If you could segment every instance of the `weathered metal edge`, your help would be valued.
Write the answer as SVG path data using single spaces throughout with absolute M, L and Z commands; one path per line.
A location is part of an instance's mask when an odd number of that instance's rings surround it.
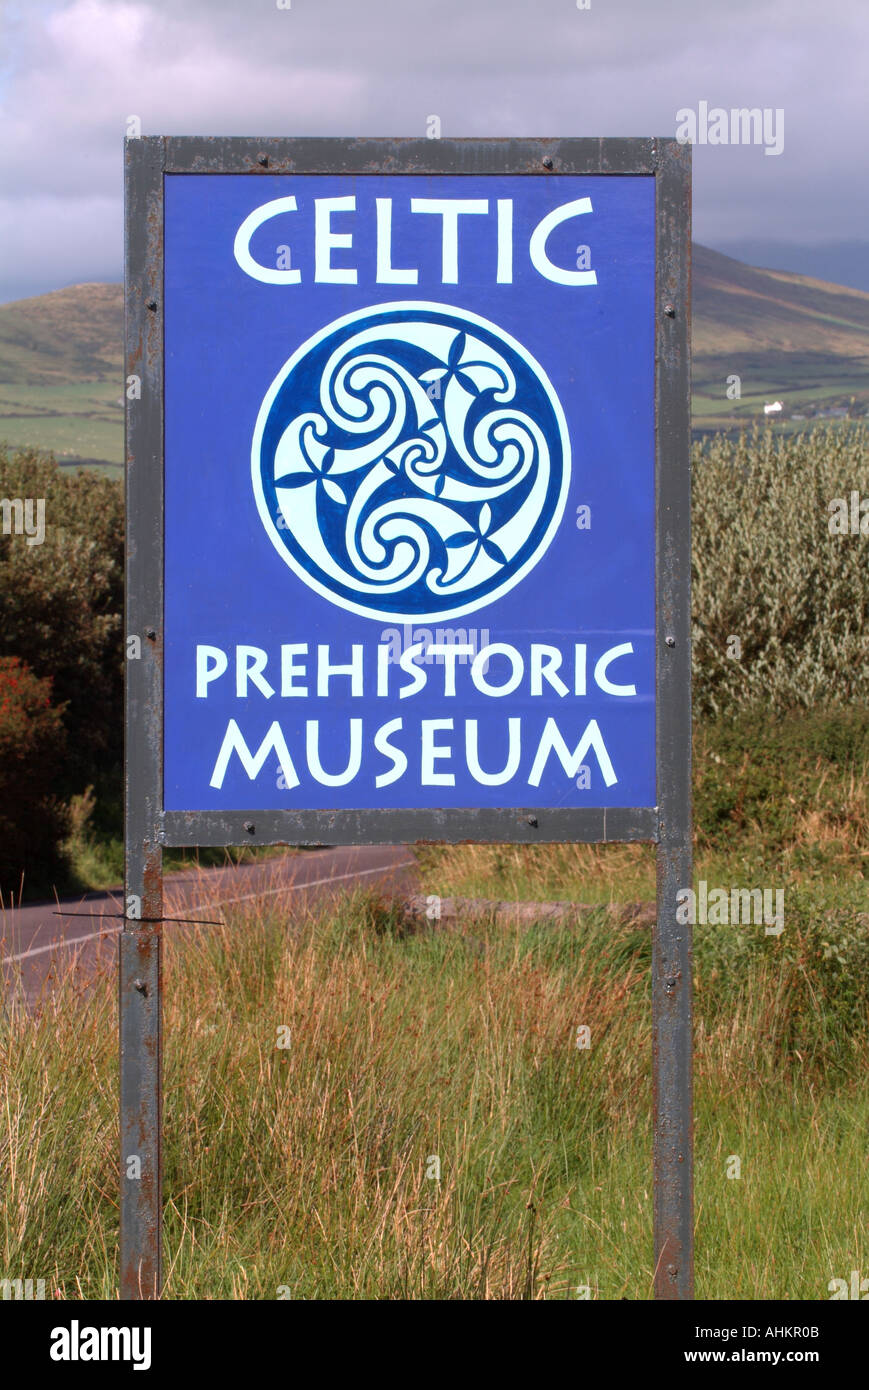
M 165 142 L 166 173 L 230 173 L 481 174 L 654 174 L 661 142 L 650 138 L 596 138 L 446 139 L 406 138 L 258 137 L 144 137 Z
M 161 840 L 165 846 L 214 846 L 248 844 L 339 845 L 432 842 L 539 842 L 652 841 L 657 837 L 658 814 L 656 808 L 601 808 L 539 809 L 533 807 L 516 809 L 373 810 L 297 811 L 163 812 Z

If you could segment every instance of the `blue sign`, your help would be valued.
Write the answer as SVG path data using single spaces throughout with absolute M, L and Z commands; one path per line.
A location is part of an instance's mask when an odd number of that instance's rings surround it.
M 164 805 L 167 810 L 655 806 L 654 178 L 647 176 L 384 176 L 168 175 L 165 180 L 165 348 Z

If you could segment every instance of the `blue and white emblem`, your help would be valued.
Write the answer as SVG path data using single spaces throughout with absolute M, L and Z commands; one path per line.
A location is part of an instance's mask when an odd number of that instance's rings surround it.
M 292 355 L 268 390 L 257 418 L 252 450 L 253 486 L 261 519 L 279 554 L 305 584 L 340 607 L 365 616 L 397 622 L 447 619 L 471 612 L 507 593 L 527 575 L 548 548 L 563 514 L 570 474 L 570 447 L 563 409 L 543 369 L 520 344 L 494 324 L 464 310 L 424 301 L 375 306 L 340 318 L 316 333 Z

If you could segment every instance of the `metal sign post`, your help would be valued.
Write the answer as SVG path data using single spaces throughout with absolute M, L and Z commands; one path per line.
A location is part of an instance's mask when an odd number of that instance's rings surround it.
M 120 1287 L 123 1298 L 157 1298 L 161 1287 L 161 1160 L 162 854 L 161 831 L 162 785 L 163 329 L 163 161 L 162 142 L 148 140 L 128 144 L 125 194 L 126 458 L 126 593 L 125 918 L 119 949 L 121 1249 Z
M 690 338 L 690 147 L 672 145 L 657 174 L 656 289 L 656 700 L 657 708 L 656 753 L 658 800 L 656 914 L 652 955 L 654 1278 L 657 1299 L 693 1299 L 692 927 L 677 920 L 677 894 L 693 882 L 691 754 Z
M 691 929 L 677 922 L 677 892 L 691 885 L 689 341 L 690 148 L 671 140 L 265 140 L 156 137 L 126 142 L 127 510 L 126 919 L 120 947 L 122 1296 L 160 1296 L 160 1039 L 163 846 L 649 840 L 657 845 L 657 922 L 653 947 L 655 1295 L 692 1297 Z

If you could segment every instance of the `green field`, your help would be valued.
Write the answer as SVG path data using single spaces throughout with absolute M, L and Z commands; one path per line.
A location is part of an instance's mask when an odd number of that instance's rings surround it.
M 836 407 L 847 411 L 853 417 L 865 415 L 869 406 L 869 363 L 839 361 L 822 361 L 797 355 L 769 354 L 771 360 L 712 356 L 694 357 L 691 422 L 696 430 L 748 428 L 756 422 L 773 423 L 774 429 L 792 431 L 812 423 L 819 411 Z M 727 377 L 734 373 L 741 376 L 741 397 L 735 400 L 727 399 Z M 770 417 L 764 417 L 764 403 L 781 400 L 784 408 L 781 413 Z M 804 415 L 804 421 L 792 420 L 795 414 Z
M 5 436 L 5 442 L 13 448 L 36 444 L 42 449 L 53 452 L 60 465 L 80 459 L 99 460 L 120 470 L 124 461 L 123 427 L 124 411 L 120 385 L 114 381 L 94 381 L 45 386 L 10 383 L 0 385 L 0 428 Z

